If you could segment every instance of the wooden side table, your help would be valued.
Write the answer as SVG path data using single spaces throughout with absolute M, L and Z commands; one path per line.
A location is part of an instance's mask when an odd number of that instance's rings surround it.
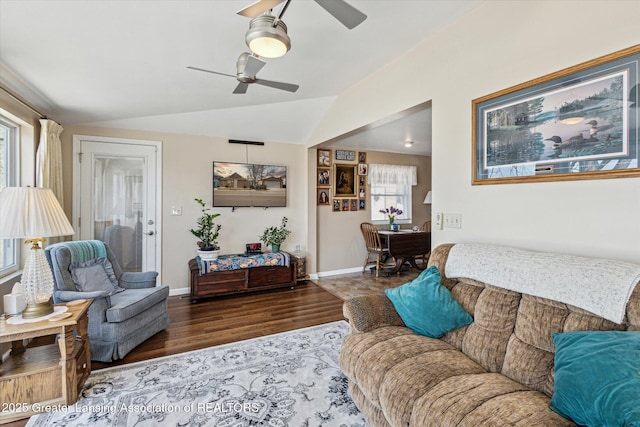
M 91 370 L 90 343 L 87 331 L 88 320 L 87 311 L 93 300 L 90 299 L 75 305 L 68 305 L 69 317 L 56 321 L 43 320 L 38 322 L 15 325 L 9 324 L 5 321 L 0 321 L 0 343 L 11 342 L 12 347 L 10 357 L 0 365 L 0 424 L 28 417 L 37 413 L 51 411 L 76 402 L 80 391 Z M 24 347 L 22 340 L 58 334 L 57 343 L 29 348 Z

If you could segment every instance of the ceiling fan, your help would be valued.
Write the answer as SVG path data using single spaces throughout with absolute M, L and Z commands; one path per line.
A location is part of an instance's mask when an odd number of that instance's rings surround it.
M 240 15 L 252 18 L 245 39 L 247 44 L 253 53 L 259 56 L 269 58 L 278 58 L 287 53 L 291 47 L 291 41 L 287 33 L 287 27 L 281 19 L 292 0 L 259 0 L 236 13 Z M 365 20 L 367 16 L 343 0 L 313 0 L 331 14 L 349 29 L 354 28 Z M 285 3 L 277 17 L 270 14 L 273 8 L 283 2 Z
M 349 29 L 353 29 L 365 20 L 367 16 L 343 0 L 313 0 Z M 259 0 L 236 13 L 243 16 L 254 18 L 272 9 L 285 1 L 287 1 L 280 15 L 279 20 L 288 6 L 290 0 Z
M 249 85 L 255 83 L 261 85 L 291 92 L 297 92 L 299 85 L 256 78 L 256 74 L 262 69 L 266 62 L 247 52 L 244 52 L 239 56 L 236 64 L 237 74 L 233 75 L 214 71 L 191 66 L 186 66 L 189 69 L 226 76 L 236 78 L 239 82 L 233 92 L 235 94 L 245 94 Z

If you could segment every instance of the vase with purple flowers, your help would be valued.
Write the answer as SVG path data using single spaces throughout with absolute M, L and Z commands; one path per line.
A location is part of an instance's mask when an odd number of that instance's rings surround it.
M 389 206 L 391 207 L 384 209 L 380 209 L 382 210 L 378 211 L 386 215 L 389 221 L 389 230 L 394 231 L 399 231 L 399 224 L 394 223 L 397 216 L 402 215 L 403 211 L 400 209 L 395 208 L 394 206 Z

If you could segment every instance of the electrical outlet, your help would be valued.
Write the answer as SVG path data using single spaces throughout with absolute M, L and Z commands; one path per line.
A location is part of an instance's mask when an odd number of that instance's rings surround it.
M 435 214 L 435 228 L 438 229 L 442 229 L 443 223 L 443 218 L 444 214 L 441 212 Z

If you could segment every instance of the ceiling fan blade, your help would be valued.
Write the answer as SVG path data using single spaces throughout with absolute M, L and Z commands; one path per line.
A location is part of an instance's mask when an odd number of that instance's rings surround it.
M 266 62 L 254 56 L 248 56 L 246 64 L 244 70 L 244 74 L 246 74 L 255 77 L 258 72 L 263 68 Z
M 238 78 L 234 75 L 223 73 L 218 72 L 205 69 L 203 69 L 191 66 L 187 66 L 188 69 L 190 69 L 204 72 L 221 75 L 231 77 L 236 78 Z
M 245 8 L 237 12 L 239 15 L 252 18 L 258 16 L 267 11 L 274 8 L 285 0 L 258 0 Z
M 354 7 L 350 5 L 343 0 L 313 0 L 338 20 L 346 27 L 349 29 L 353 29 L 365 20 L 367 16 Z
M 300 85 L 279 82 L 267 80 L 260 79 L 256 79 L 254 83 L 269 87 L 275 88 L 291 92 L 296 92 Z
M 249 84 L 247 83 L 240 82 L 236 87 L 233 92 L 233 94 L 244 94 L 246 93 L 249 86 Z

